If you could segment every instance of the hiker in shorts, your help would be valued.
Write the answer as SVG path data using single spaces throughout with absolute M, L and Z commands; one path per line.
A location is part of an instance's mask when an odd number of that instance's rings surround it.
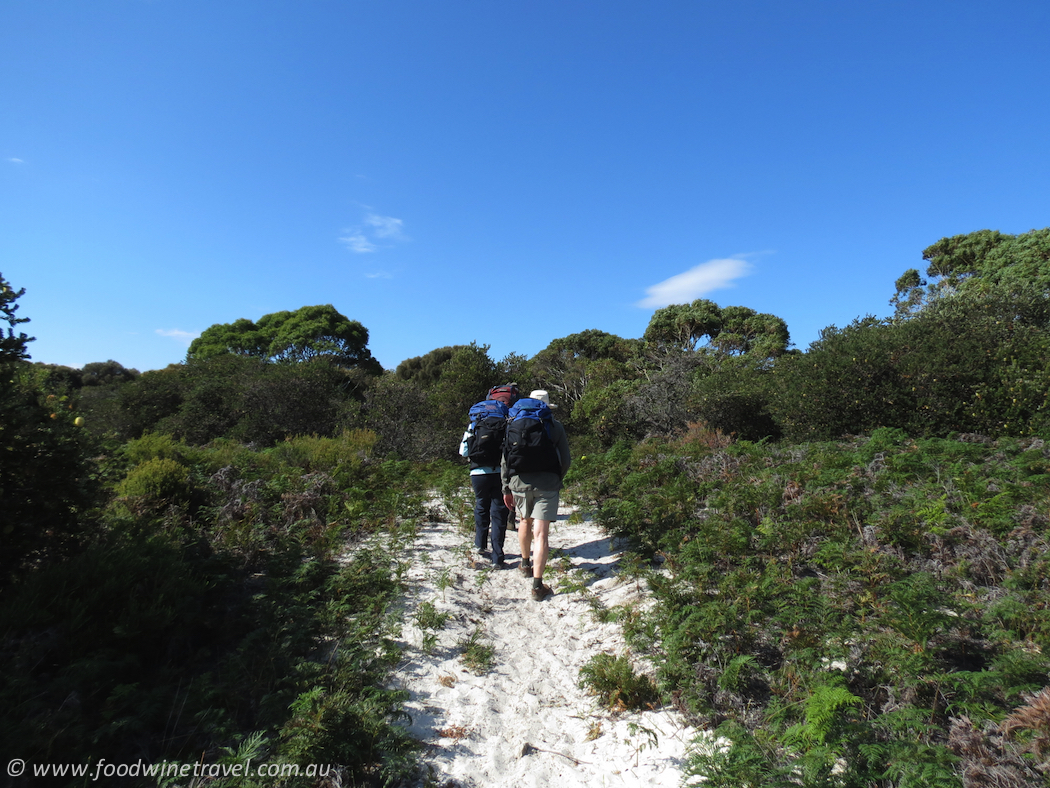
M 549 396 L 547 390 L 534 390 L 512 408 L 501 468 L 504 501 L 508 508 L 516 509 L 519 522 L 518 534 L 521 553 L 520 571 L 532 581 L 532 598 L 539 602 L 553 593 L 551 588 L 543 583 L 542 579 L 549 555 L 549 531 L 551 522 L 556 520 L 563 477 L 570 468 L 571 458 L 564 426 L 550 414 Z
M 485 564 L 485 559 L 490 559 L 493 567 L 497 569 L 508 569 L 505 559 L 504 547 L 509 511 L 503 499 L 500 469 L 495 458 L 489 462 L 477 463 L 472 460 L 470 466 L 470 479 L 475 498 L 474 506 L 476 567 L 481 569 Z M 509 408 L 520 396 L 515 383 L 491 388 L 486 399 L 501 402 Z M 474 427 L 472 423 L 464 434 L 460 444 L 460 455 L 470 459 L 470 441 Z

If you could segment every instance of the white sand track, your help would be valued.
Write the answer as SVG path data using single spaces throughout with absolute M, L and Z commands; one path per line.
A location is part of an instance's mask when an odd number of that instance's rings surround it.
M 556 594 L 541 602 L 531 600 L 531 582 L 520 573 L 517 532 L 507 531 L 506 551 L 511 570 L 474 569 L 472 525 L 427 522 L 409 547 L 408 596 L 404 633 L 405 659 L 395 674 L 394 685 L 409 691 L 410 732 L 427 746 L 423 760 L 429 772 L 427 784 L 446 788 L 558 786 L 649 786 L 678 787 L 687 744 L 696 735 L 673 710 L 615 713 L 601 708 L 594 697 L 579 686 L 579 670 L 596 653 L 624 654 L 625 646 L 618 623 L 600 623 L 593 607 L 595 599 L 607 607 L 645 603 L 644 589 L 632 580 L 621 581 L 616 574 L 620 554 L 594 521 L 569 522 L 570 509 L 564 506 L 551 529 L 552 558 L 544 578 Z M 463 662 L 464 643 L 474 632 L 479 643 L 492 647 L 491 666 L 476 673 Z M 427 601 L 448 618 L 443 627 L 418 628 L 415 615 Z

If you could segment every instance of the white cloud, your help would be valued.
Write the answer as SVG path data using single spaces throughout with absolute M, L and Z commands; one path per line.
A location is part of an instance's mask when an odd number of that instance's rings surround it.
M 372 227 L 374 235 L 379 238 L 388 238 L 396 240 L 406 240 L 403 230 L 403 220 L 392 217 L 388 217 L 370 213 L 365 217 L 365 223 Z
M 377 247 L 357 228 L 352 228 L 346 231 L 347 235 L 340 237 L 339 240 L 351 250 L 356 253 L 369 253 L 375 251 Z
M 394 276 L 388 272 L 382 271 L 371 273 L 366 273 L 365 276 L 366 278 L 375 279 L 390 279 Z
M 638 302 L 638 307 L 649 308 L 660 308 L 673 304 L 688 303 L 713 291 L 733 286 L 734 281 L 750 273 L 752 265 L 745 260 L 738 258 L 727 258 L 710 260 L 647 288 L 647 297 Z
M 156 329 L 156 333 L 162 336 L 169 337 L 175 339 L 184 345 L 188 347 L 194 339 L 200 335 L 199 332 L 194 333 L 175 329 L 165 330 L 167 329 Z
M 14 157 L 11 157 L 7 159 L 8 162 L 16 164 L 21 164 L 26 163 L 22 159 Z
M 344 230 L 344 235 L 338 239 L 351 251 L 357 253 L 372 253 L 384 246 L 411 240 L 405 233 L 403 220 L 393 217 L 380 215 L 368 210 L 362 224 Z

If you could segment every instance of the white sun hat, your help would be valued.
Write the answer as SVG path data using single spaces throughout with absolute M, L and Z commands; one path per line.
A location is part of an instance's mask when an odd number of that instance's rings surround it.
M 548 390 L 539 389 L 538 390 L 534 390 L 529 394 L 529 398 L 540 400 L 550 407 L 555 407 L 550 404 Z

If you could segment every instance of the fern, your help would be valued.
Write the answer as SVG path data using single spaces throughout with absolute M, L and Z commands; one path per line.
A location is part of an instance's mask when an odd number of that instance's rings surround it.
M 842 686 L 831 684 L 817 685 L 804 703 L 805 722 L 789 729 L 788 740 L 811 746 L 815 744 L 824 745 L 840 721 L 841 714 L 847 709 L 862 705 L 863 700 Z
M 722 690 L 733 691 L 739 689 L 747 680 L 750 672 L 759 669 L 759 663 L 753 655 L 747 654 L 737 656 L 729 661 L 718 680 L 718 685 Z
M 600 653 L 591 658 L 580 670 L 579 685 L 598 697 L 604 706 L 619 711 L 653 708 L 660 699 L 654 683 L 649 676 L 636 673 L 627 655 L 614 656 L 606 653 Z
M 918 742 L 898 743 L 881 778 L 891 781 L 896 788 L 962 788 L 963 784 L 961 777 L 956 773 L 955 766 L 959 759 L 944 747 L 929 745 Z
M 756 737 L 734 720 L 721 724 L 716 731 L 717 739 L 713 742 L 705 737 L 693 741 L 687 753 L 687 759 L 682 785 L 693 788 L 797 788 L 797 783 L 791 769 L 780 765 L 772 751 Z M 730 742 L 728 746 L 721 744 L 724 739 Z

